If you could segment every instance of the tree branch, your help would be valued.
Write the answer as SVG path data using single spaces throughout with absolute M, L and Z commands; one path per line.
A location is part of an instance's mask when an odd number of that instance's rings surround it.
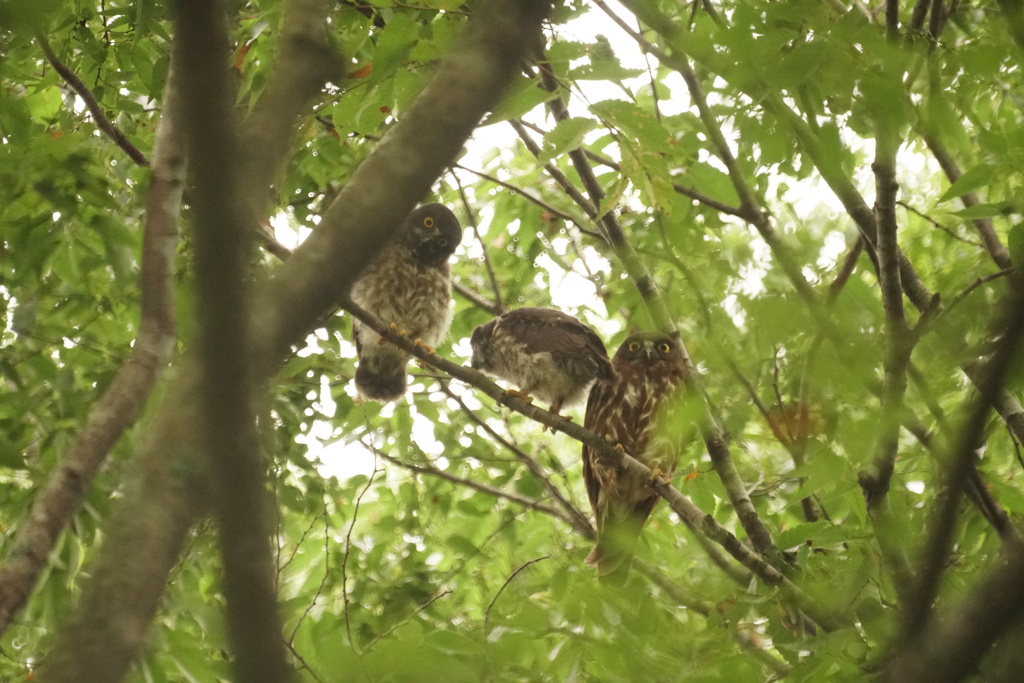
M 301 117 L 313 114 L 310 104 L 326 82 L 343 77 L 342 56 L 330 45 L 324 19 L 328 9 L 326 0 L 290 0 L 285 5 L 279 52 L 267 89 L 242 127 L 242 150 L 244 186 L 249 189 L 256 206 L 252 207 L 256 218 L 260 218 L 268 188 L 291 149 L 291 140 Z
M 899 262 L 898 225 L 896 214 L 896 200 L 899 188 L 896 179 L 896 156 L 899 146 L 898 125 L 887 112 L 892 105 L 879 98 L 873 107 L 876 124 L 876 156 L 872 167 L 876 181 L 875 220 L 877 231 L 878 274 L 885 319 L 883 382 L 879 418 L 872 469 L 860 475 L 860 482 L 881 551 L 893 574 L 898 592 L 905 599 L 909 578 L 900 540 L 895 537 L 894 521 L 889 510 L 887 498 L 898 452 L 900 426 L 912 347 L 904 311 Z M 887 6 L 887 23 L 890 42 L 898 36 L 898 12 L 891 0 Z
M 85 84 L 55 54 L 44 34 L 37 32 L 35 37 L 47 59 L 54 69 L 65 81 L 68 85 L 84 102 L 96 126 L 130 157 L 133 162 L 140 166 L 148 166 L 150 162 L 143 153 L 130 142 L 121 130 L 114 125 L 106 116 L 95 97 Z
M 177 74 L 173 69 L 169 75 L 162 116 L 157 129 L 143 234 L 140 276 L 140 319 L 139 332 L 129 356 L 91 412 L 78 435 L 37 496 L 27 517 L 18 531 L 0 571 L 0 632 L 4 631 L 24 606 L 62 531 L 78 508 L 107 455 L 127 428 L 138 418 L 161 373 L 173 354 L 176 337 L 173 292 L 173 277 L 179 214 L 184 183 L 185 159 L 180 140 Z
M 238 141 L 234 117 L 234 96 L 224 64 L 228 44 L 224 5 L 206 0 L 183 0 L 177 15 L 174 49 L 180 53 L 188 150 L 192 165 L 190 198 L 194 214 L 198 325 L 196 348 L 200 375 L 199 396 L 203 419 L 198 426 L 204 447 L 203 454 L 213 481 L 213 498 L 222 558 L 228 632 L 236 678 L 247 683 L 279 683 L 292 677 L 285 653 L 281 620 L 277 608 L 275 575 L 269 539 L 271 526 L 259 438 L 256 428 L 256 390 L 249 346 L 250 298 L 249 258 L 254 236 L 251 227 L 256 219 L 252 198 L 266 195 L 262 185 L 247 185 L 236 161 L 244 149 Z M 257 116 L 273 132 L 274 125 L 269 116 Z M 271 161 L 270 153 L 256 153 L 265 164 Z M 281 63 L 286 65 L 288 49 L 284 49 Z

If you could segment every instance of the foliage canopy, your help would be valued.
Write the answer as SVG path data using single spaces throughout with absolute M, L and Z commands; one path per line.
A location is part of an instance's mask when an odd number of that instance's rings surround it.
M 1022 255 L 1024 16 L 1013 3 L 626 0 L 557 2 L 510 68 L 492 56 L 496 100 L 480 95 L 482 121 L 462 151 L 466 131 L 390 145 L 405 123 L 436 116 L 436 131 L 468 100 L 460 89 L 430 100 L 428 83 L 440 72 L 470 84 L 481 65 L 464 59 L 466 27 L 503 12 L 546 13 L 543 0 L 228 2 L 226 32 L 204 68 L 177 56 L 190 25 L 188 0 L 174 12 L 151 1 L 0 3 L 0 295 L 3 299 L 0 411 L 0 680 L 68 680 L 62 661 L 82 654 L 81 623 L 146 625 L 115 646 L 133 668 L 95 671 L 95 680 L 228 680 L 250 641 L 233 630 L 225 585 L 234 571 L 215 530 L 231 519 L 224 486 L 194 467 L 203 450 L 194 391 L 213 304 L 203 276 L 242 258 L 253 291 L 227 302 L 252 322 L 251 379 L 229 388 L 257 417 L 273 534 L 270 557 L 288 665 L 300 680 L 858 680 L 875 675 L 891 680 L 1011 680 L 1023 663 L 1024 559 L 1016 521 L 1024 511 L 1020 346 L 1024 309 L 1016 266 Z M 313 287 L 317 277 L 346 283 L 388 235 L 372 232 L 373 218 L 430 200 L 446 203 L 467 226 L 453 265 L 455 322 L 438 356 L 463 365 L 474 327 L 517 305 L 558 306 L 597 328 L 612 352 L 633 329 L 678 328 L 695 366 L 688 421 L 700 426 L 646 532 L 630 582 L 619 591 L 601 587 L 582 563 L 591 543 L 576 429 L 542 433 L 534 408 L 499 405 L 473 374 L 455 379 L 431 358 L 413 371 L 407 399 L 388 406 L 354 402 L 351 315 L 335 311 L 345 292 Z M 250 187 L 224 197 L 223 216 L 244 224 L 259 246 L 211 256 L 202 221 L 219 176 L 193 167 L 181 198 L 182 150 L 237 117 L 239 144 L 219 175 Z M 268 218 L 280 237 L 323 235 L 324 253 L 363 257 L 351 268 L 317 272 L 266 232 Z M 226 70 L 233 113 L 190 95 L 189 77 Z M 275 69 L 299 68 L 284 84 L 315 80 L 310 96 L 275 99 Z M 89 616 L 80 613 L 123 584 L 126 597 Z M 154 376 L 129 385 L 118 379 L 137 362 Z M 291 35 L 316 45 L 313 58 L 289 47 Z M 290 295 L 310 304 L 285 323 Z

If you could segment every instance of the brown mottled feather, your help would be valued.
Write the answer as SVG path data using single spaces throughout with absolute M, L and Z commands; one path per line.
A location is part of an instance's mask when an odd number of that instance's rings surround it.
M 618 377 L 613 383 L 595 385 L 589 394 L 584 426 L 601 435 L 607 435 L 628 453 L 651 468 L 668 475 L 674 470 L 681 451 L 684 426 L 680 424 L 679 408 L 685 374 L 685 366 L 677 343 L 666 334 L 647 332 L 633 335 L 626 339 L 615 354 L 612 362 Z M 648 482 L 604 461 L 591 447 L 584 445 L 582 450 L 585 482 L 597 526 L 598 541 L 587 561 L 588 565 L 596 567 L 599 578 L 614 584 L 622 584 L 627 576 L 635 546 L 644 525 L 659 500 Z M 658 350 L 664 344 L 668 351 Z
M 615 374 L 602 341 L 593 330 L 575 318 L 559 311 L 551 309 L 524 307 L 509 312 L 475 329 L 471 338 L 474 367 L 515 383 L 520 390 L 550 403 L 555 413 L 561 406 L 581 399 L 588 385 L 595 380 L 606 382 L 614 380 Z
M 461 240 L 461 229 L 455 215 L 442 204 L 427 204 L 414 210 L 398 234 L 366 268 L 353 287 L 351 297 L 353 301 L 386 323 L 394 325 L 412 339 L 419 339 L 431 346 L 437 346 L 447 334 L 452 319 L 449 258 Z M 353 327 L 359 361 L 354 382 L 361 397 L 382 402 L 396 400 L 405 393 L 408 356 L 392 344 L 378 342 L 382 337 L 355 319 Z

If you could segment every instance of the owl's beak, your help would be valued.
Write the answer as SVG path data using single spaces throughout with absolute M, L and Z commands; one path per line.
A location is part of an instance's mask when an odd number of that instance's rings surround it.
M 644 342 L 643 354 L 647 360 L 653 359 L 655 355 L 655 348 L 653 342 Z

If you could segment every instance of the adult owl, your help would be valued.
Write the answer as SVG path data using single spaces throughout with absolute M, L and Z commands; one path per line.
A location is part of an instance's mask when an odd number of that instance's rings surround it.
M 471 338 L 473 367 L 514 383 L 519 389 L 518 394 L 538 398 L 549 403 L 551 412 L 557 414 L 562 406 L 580 400 L 589 384 L 595 380 L 606 383 L 614 380 L 615 374 L 603 343 L 593 330 L 572 316 L 553 309 L 526 307 L 510 311 L 475 329 Z
M 584 426 L 620 445 L 626 452 L 658 473 L 667 476 L 674 470 L 682 448 L 684 427 L 681 423 L 683 384 L 686 374 L 684 359 L 677 341 L 668 335 L 658 332 L 642 332 L 628 337 L 618 349 L 612 361 L 618 379 L 611 383 L 594 385 L 588 397 Z M 643 527 L 659 499 L 648 478 L 638 477 L 606 461 L 589 446 L 584 445 L 582 451 L 585 483 L 597 525 L 597 543 L 585 562 L 596 569 L 599 579 L 620 586 L 627 577 L 635 547 Z
M 400 332 L 426 346 L 436 346 L 443 340 L 449 329 L 452 317 L 450 306 L 451 292 L 449 259 L 461 240 L 462 229 L 455 215 L 444 205 L 434 203 L 420 206 L 411 213 L 394 238 L 367 267 L 353 286 L 351 300 Z M 353 328 L 359 361 L 355 376 L 355 384 L 361 398 L 383 402 L 394 401 L 405 394 L 408 356 L 404 351 L 386 342 L 370 328 L 354 318 Z

